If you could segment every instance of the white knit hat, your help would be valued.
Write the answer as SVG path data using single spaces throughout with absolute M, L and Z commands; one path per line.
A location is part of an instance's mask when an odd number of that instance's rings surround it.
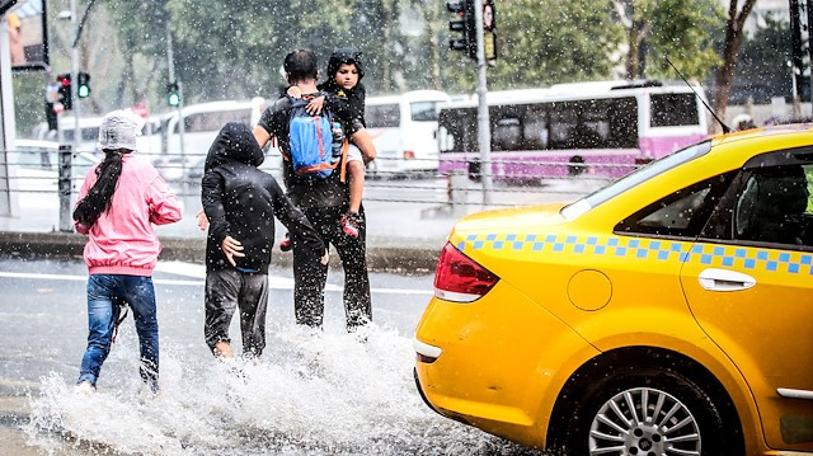
M 115 110 L 105 115 L 99 128 L 98 145 L 100 149 L 121 149 L 136 150 L 136 137 L 141 135 L 141 131 L 145 121 L 137 115 L 129 111 L 121 110 Z

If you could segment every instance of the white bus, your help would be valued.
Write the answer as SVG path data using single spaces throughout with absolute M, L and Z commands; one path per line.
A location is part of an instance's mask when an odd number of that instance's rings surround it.
M 373 162 L 371 171 L 384 175 L 403 174 L 416 171 L 436 171 L 438 167 L 438 145 L 437 141 L 438 115 L 438 106 L 449 101 L 450 97 L 445 92 L 429 90 L 420 90 L 392 96 L 369 97 L 366 101 L 365 119 L 368 131 L 372 137 L 379 157 Z
M 204 158 L 221 128 L 228 122 L 238 122 L 253 126 L 258 122 L 266 103 L 263 98 L 258 97 L 248 101 L 221 101 L 189 105 L 183 108 L 184 125 L 183 138 L 183 151 L 181 147 L 181 137 L 179 117 L 176 110 L 161 116 L 160 126 L 154 129 L 153 135 L 145 135 L 141 140 L 144 144 L 143 149 L 155 157 L 154 162 L 165 179 L 173 181 L 184 179 L 189 170 Z

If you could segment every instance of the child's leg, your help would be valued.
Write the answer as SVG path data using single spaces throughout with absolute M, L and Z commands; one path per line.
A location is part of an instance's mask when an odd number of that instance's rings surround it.
M 89 332 L 87 348 L 82 360 L 78 382 L 87 382 L 95 387 L 101 367 L 109 353 L 112 341 L 112 337 L 117 317 L 117 310 L 114 303 L 113 277 L 107 275 L 91 275 L 88 280 L 87 289 L 88 321 Z
M 375 159 L 377 155 L 376 149 L 371 136 L 369 134 L 365 129 L 359 130 L 351 136 L 351 142 L 357 146 L 361 152 L 365 164 Z
M 237 305 L 240 283 L 238 272 L 234 270 L 222 270 L 207 273 L 205 287 L 205 320 L 204 333 L 206 342 L 213 354 L 218 357 L 230 358 L 234 356 L 230 345 L 229 328 L 232 317 Z
M 240 321 L 243 345 L 243 354 L 258 357 L 262 354 L 266 344 L 265 337 L 266 314 L 268 295 L 268 275 L 261 273 L 243 273 L 243 286 L 242 286 L 238 304 L 240 311 Z
M 139 341 L 141 363 L 140 372 L 142 379 L 154 392 L 158 392 L 159 360 L 159 330 L 154 289 L 151 277 L 125 276 L 124 281 L 124 297 L 132 310 Z
M 350 195 L 349 208 L 351 212 L 358 213 L 360 210 L 364 188 L 365 176 L 365 171 L 363 163 L 360 161 L 354 160 L 348 162 L 349 186 Z

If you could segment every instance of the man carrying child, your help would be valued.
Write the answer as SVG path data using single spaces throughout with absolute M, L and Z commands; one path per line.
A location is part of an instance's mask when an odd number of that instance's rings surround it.
M 272 136 L 276 137 L 281 151 L 287 159 L 283 161 L 284 178 L 288 196 L 304 213 L 319 233 L 325 244 L 333 244 L 341 259 L 345 274 L 344 300 L 347 323 L 349 331 L 372 320 L 369 280 L 367 276 L 364 220 L 360 217 L 357 236 L 348 235 L 343 231 L 342 222 L 349 209 L 349 189 L 340 169 L 346 159 L 346 151 L 334 170 L 314 168 L 317 172 L 297 167 L 291 153 L 297 151 L 296 138 L 292 137 L 292 125 L 300 123 L 292 114 L 300 101 L 290 97 L 284 97 L 273 104 L 264 112 L 258 125 L 253 128 L 254 136 L 262 148 Z M 324 309 L 324 292 L 328 269 L 326 265 L 310 261 L 308 247 L 293 237 L 295 291 L 294 295 L 296 320 L 300 324 L 317 327 L 322 325 Z M 306 102 L 321 95 L 316 85 L 318 66 L 316 55 L 311 50 L 301 49 L 287 55 L 284 62 L 284 68 L 289 83 L 297 89 L 302 99 Z M 357 129 L 349 117 L 336 113 L 347 134 L 353 136 Z M 333 108 L 329 99 L 324 111 L 330 112 Z

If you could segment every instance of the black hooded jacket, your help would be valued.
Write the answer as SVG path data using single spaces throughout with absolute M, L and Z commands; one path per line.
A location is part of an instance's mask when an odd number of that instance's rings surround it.
M 361 81 L 364 75 L 364 68 L 361 52 L 351 48 L 339 48 L 331 55 L 328 63 L 327 80 L 317 87 L 327 95 L 327 103 L 343 118 L 350 119 L 351 125 L 350 134 L 366 126 L 364 118 L 366 90 Z M 359 81 L 353 89 L 345 89 L 336 85 L 335 78 L 341 64 L 354 64 L 358 72 Z
M 313 253 L 315 261 L 325 253 L 325 245 L 307 218 L 285 195 L 273 177 L 257 168 L 263 161 L 264 157 L 249 126 L 231 121 L 222 128 L 207 154 L 202 182 L 202 205 L 210 224 L 207 240 L 206 262 L 208 271 L 227 269 L 231 267 L 220 247 L 226 236 L 231 236 L 243 245 L 245 257 L 235 257 L 237 268 L 267 272 L 274 243 L 274 215 L 278 218 L 289 231 L 294 243 L 305 243 Z

